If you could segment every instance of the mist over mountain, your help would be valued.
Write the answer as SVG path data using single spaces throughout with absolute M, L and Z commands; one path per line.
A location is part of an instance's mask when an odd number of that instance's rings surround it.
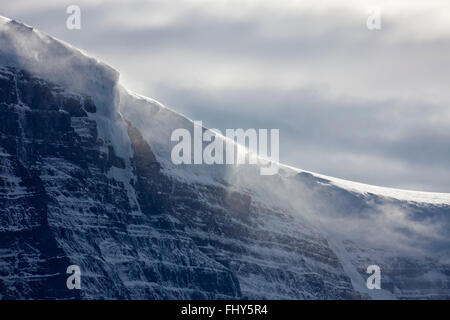
M 194 132 L 194 122 L 155 101 L 133 92 L 121 85 L 119 72 L 71 46 L 16 21 L 0 16 L 0 299 L 364 299 L 399 299 L 450 298 L 450 194 L 407 191 L 370 186 L 328 177 L 281 165 L 278 174 L 270 176 L 260 175 L 259 165 L 174 165 L 171 160 L 171 133 L 180 127 Z M 66 268 L 75 264 L 81 268 L 81 290 L 68 290 Z M 381 289 L 367 289 L 367 266 L 376 265 L 381 268 Z

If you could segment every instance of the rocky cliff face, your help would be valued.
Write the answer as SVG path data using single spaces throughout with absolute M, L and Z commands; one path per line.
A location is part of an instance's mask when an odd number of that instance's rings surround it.
M 287 214 L 253 204 L 249 195 L 227 190 L 227 186 L 219 187 L 178 182 L 163 174 L 149 145 L 138 130 L 128 121 L 128 130 L 133 156 L 129 161 L 116 156 L 113 145 L 98 138 L 96 122 L 89 118 L 89 113 L 96 113 L 96 107 L 87 96 L 68 94 L 61 88 L 15 68 L 1 68 L 0 72 L 1 102 L 1 199 L 1 293 L 4 298 L 69 298 L 76 297 L 99 298 L 169 299 L 176 298 L 309 298 L 358 297 L 336 256 L 322 237 Z M 70 291 L 65 287 L 66 269 L 71 263 L 81 266 L 83 290 Z M 280 230 L 267 229 L 276 223 Z M 293 234 L 281 232 L 289 229 Z
M 259 176 L 258 167 L 174 166 L 170 160 L 170 133 L 177 128 L 194 128 L 191 121 L 152 100 L 129 92 L 118 85 L 116 72 L 71 48 L 16 22 L 7 21 L 0 26 L 0 110 L 0 299 L 239 299 L 254 298 L 268 299 L 450 298 L 449 236 L 450 196 L 402 193 L 378 194 L 344 187 L 333 181 L 308 173 L 284 168 L 275 176 Z M 382 290 L 369 291 L 365 285 L 367 265 L 378 264 L 382 270 Z M 77 264 L 81 270 L 81 290 L 68 290 L 66 268 Z
M 71 264 L 78 264 L 84 272 L 82 296 L 94 298 L 160 298 L 213 297 L 217 294 L 236 296 L 240 293 L 237 280 L 229 270 L 211 260 L 196 247 L 193 241 L 178 231 L 168 211 L 169 202 L 158 194 L 160 187 L 169 187 L 168 182 L 158 177 L 159 168 L 148 145 L 144 143 L 136 130 L 130 127 L 136 157 L 133 161 L 133 169 L 141 176 L 136 182 L 136 198 L 130 198 L 129 187 L 113 177 L 126 170 L 125 161 L 115 155 L 114 147 L 106 141 L 98 140 L 96 122 L 88 119 L 88 114 L 96 111 L 88 97 L 65 95 L 62 89 L 33 77 L 25 72 L 5 67 L 1 72 L 1 83 L 6 99 L 2 101 L 2 115 L 7 117 L 2 123 L 2 213 L 2 286 L 6 290 L 1 294 L 7 298 L 21 297 L 62 298 L 75 294 L 65 288 L 65 269 Z

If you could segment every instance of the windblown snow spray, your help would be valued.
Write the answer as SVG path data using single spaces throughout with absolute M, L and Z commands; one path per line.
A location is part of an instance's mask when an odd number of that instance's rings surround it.
M 224 137 L 219 129 L 205 129 L 202 125 L 202 121 L 194 121 L 193 130 L 193 139 L 190 131 L 184 128 L 180 128 L 173 131 L 171 137 L 171 142 L 179 142 L 172 148 L 171 159 L 174 164 L 225 164 L 234 165 L 247 164 L 260 165 L 260 175 L 273 175 L 278 173 L 279 149 L 279 129 L 270 129 L 270 158 L 268 154 L 269 145 L 267 129 L 261 129 L 257 130 L 252 128 L 245 131 L 242 129 L 226 129 L 226 134 Z M 204 142 L 209 143 L 204 148 Z M 224 152 L 224 144 L 225 146 L 225 155 Z

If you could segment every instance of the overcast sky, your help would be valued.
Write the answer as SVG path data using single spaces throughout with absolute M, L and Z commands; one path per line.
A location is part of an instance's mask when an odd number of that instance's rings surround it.
M 354 0 L 326 1 L 202 0 L 54 1 L 2 0 L 0 14 L 24 22 L 65 41 L 106 62 L 121 73 L 121 82 L 131 90 L 158 100 L 164 104 L 211 128 L 280 128 L 280 161 L 299 168 L 354 181 L 378 185 L 427 191 L 450 192 L 450 1 L 375 1 Z M 74 3 L 81 7 L 81 30 L 67 30 L 66 25 L 66 7 Z M 368 30 L 366 22 L 373 8 L 381 9 L 381 30 Z

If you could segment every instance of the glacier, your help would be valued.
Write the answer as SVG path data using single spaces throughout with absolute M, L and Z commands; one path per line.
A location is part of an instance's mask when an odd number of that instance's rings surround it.
M 450 299 L 450 194 L 409 191 L 371 186 L 329 177 L 280 164 L 279 174 L 261 177 L 258 165 L 174 165 L 170 159 L 171 146 L 170 137 L 174 129 L 183 128 L 193 132 L 193 121 L 156 101 L 133 92 L 121 85 L 119 72 L 65 43 L 19 22 L 0 16 L 0 299 Z M 81 290 L 68 290 L 66 285 L 68 265 L 81 266 Z M 369 290 L 366 285 L 368 265 L 378 265 L 381 269 L 381 290 Z

